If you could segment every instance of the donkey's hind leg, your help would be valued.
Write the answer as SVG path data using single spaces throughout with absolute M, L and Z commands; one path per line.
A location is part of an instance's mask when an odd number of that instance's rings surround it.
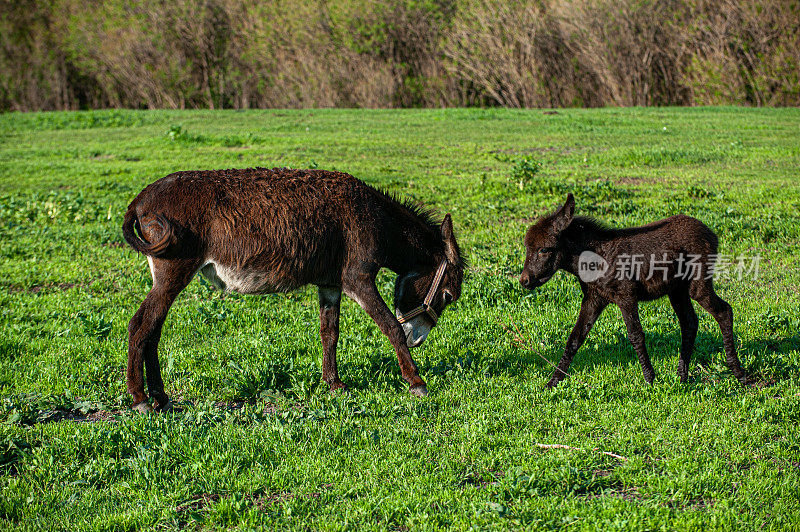
M 733 313 L 730 305 L 715 293 L 712 279 L 696 279 L 691 282 L 690 289 L 691 298 L 696 301 L 715 318 L 721 330 L 726 357 L 726 363 L 736 378 L 743 384 L 747 384 L 748 380 L 747 376 L 743 370 L 737 356 L 733 330 Z
M 171 261 L 149 258 L 153 282 L 153 287 L 131 320 L 128 327 L 129 339 L 127 377 L 127 390 L 133 397 L 134 404 L 133 408 L 139 411 L 146 411 L 151 409 L 147 402 L 144 387 L 143 370 L 146 365 L 147 386 L 149 394 L 155 401 L 155 407 L 160 410 L 166 407 L 169 401 L 164 389 L 157 352 L 157 348 L 163 324 L 170 307 L 180 292 L 186 287 L 196 271 L 196 264 L 183 261 Z
M 697 334 L 699 321 L 689 296 L 688 287 L 682 286 L 669 294 L 669 298 L 673 308 L 676 313 L 679 320 L 681 331 L 681 339 L 680 358 L 677 370 L 677 374 L 680 378 L 680 383 L 686 383 L 688 379 L 688 371 L 690 360 L 694 347 Z

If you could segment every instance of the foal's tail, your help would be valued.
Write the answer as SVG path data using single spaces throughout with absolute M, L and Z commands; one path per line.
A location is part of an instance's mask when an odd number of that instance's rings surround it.
M 127 243 L 136 251 L 147 255 L 156 257 L 165 254 L 169 247 L 177 241 L 175 226 L 161 214 L 146 216 L 146 222 L 143 228 L 135 207 L 131 205 L 125 215 L 122 227 L 123 236 Z M 152 237 L 157 239 L 151 242 L 143 235 L 143 229 Z

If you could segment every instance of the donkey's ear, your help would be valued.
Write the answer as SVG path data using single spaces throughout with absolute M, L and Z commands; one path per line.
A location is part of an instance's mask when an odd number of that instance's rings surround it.
M 568 227 L 572 220 L 574 215 L 575 203 L 574 196 L 569 192 L 565 203 L 553 216 L 553 228 L 558 234 Z
M 448 261 L 454 264 L 458 262 L 458 248 L 455 239 L 451 216 L 448 212 L 444 218 L 441 225 L 441 234 L 443 242 L 445 246 L 445 254 Z

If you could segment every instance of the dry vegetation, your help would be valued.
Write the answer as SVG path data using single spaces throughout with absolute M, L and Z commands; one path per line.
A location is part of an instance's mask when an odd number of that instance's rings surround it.
M 703 104 L 796 105 L 800 102 L 800 3 L 786 0 L 562 0 L 312 0 L 302 3 L 288 1 L 178 0 L 173 2 L 56 0 L 0 0 L 0 110 L 72 109 L 105 107 L 168 108 L 491 106 L 527 107 L 628 105 L 699 105 Z

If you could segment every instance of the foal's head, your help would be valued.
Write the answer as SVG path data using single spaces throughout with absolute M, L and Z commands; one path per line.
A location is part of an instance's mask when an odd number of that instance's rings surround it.
M 439 263 L 416 268 L 404 276 L 398 276 L 395 285 L 395 311 L 405 333 L 408 347 L 413 348 L 423 343 L 446 307 L 460 298 L 464 266 L 453 231 L 452 221 L 449 214 L 444 217 L 440 228 L 442 241 L 444 248 L 444 256 Z
M 560 267 L 565 254 L 562 238 L 562 234 L 572 221 L 574 213 L 575 203 L 573 195 L 569 193 L 565 204 L 552 214 L 541 219 L 529 228 L 525 237 L 526 257 L 520 279 L 522 286 L 528 289 L 533 289 L 542 285 L 550 279 Z

